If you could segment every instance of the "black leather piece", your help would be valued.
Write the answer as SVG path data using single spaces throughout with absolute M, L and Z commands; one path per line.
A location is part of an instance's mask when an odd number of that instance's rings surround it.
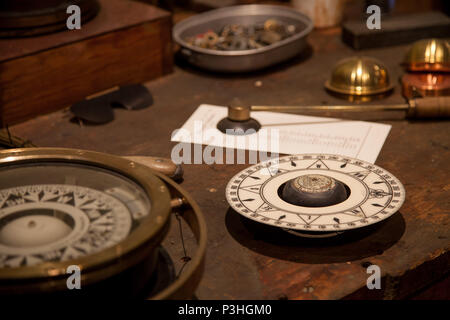
M 112 109 L 108 100 L 104 95 L 100 97 L 95 98 L 88 100 L 83 100 L 72 105 L 70 109 L 75 117 L 88 122 L 96 124 L 101 124 L 109 122 L 114 120 L 114 114 Z
M 115 107 L 117 106 L 125 108 L 128 110 L 137 110 L 145 108 L 151 106 L 153 103 L 153 97 L 148 89 L 144 86 L 140 84 L 134 84 L 121 87 L 117 91 L 110 93 L 110 101 L 112 106 Z
M 113 107 L 122 107 L 128 110 L 139 110 L 151 106 L 153 103 L 153 97 L 147 88 L 140 84 L 134 84 L 121 87 L 117 90 L 89 100 L 85 99 L 72 105 L 70 109 L 75 117 L 94 124 L 102 124 L 114 120 L 114 116 Z

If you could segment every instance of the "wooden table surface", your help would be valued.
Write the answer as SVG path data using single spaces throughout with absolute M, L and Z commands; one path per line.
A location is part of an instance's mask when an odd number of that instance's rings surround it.
M 199 299 L 257 299 L 261 298 L 282 299 L 335 299 L 348 297 L 391 298 L 404 298 L 443 278 L 449 270 L 450 218 L 450 160 L 450 127 L 448 121 L 414 122 L 403 120 L 401 115 L 365 114 L 358 118 L 375 120 L 393 125 L 390 133 L 376 163 L 396 175 L 406 187 L 406 201 L 402 209 L 385 223 L 372 230 L 354 233 L 344 239 L 319 242 L 306 241 L 256 225 L 242 218 L 230 209 L 225 199 L 224 190 L 229 179 L 247 165 L 184 165 L 185 178 L 181 185 L 191 193 L 202 209 L 207 222 L 209 234 L 206 269 L 197 293 Z M 394 93 L 382 103 L 403 103 L 397 78 L 404 72 L 399 65 L 408 46 L 401 46 L 368 50 L 358 53 L 341 43 L 339 29 L 311 33 L 309 40 L 312 48 L 310 53 L 279 66 L 260 72 L 241 75 L 223 75 L 206 73 L 179 63 L 174 73 L 146 84 L 154 95 L 155 103 L 152 107 L 138 111 L 115 110 L 116 120 L 105 125 L 91 126 L 71 122 L 68 113 L 63 111 L 40 117 L 10 128 L 12 133 L 30 139 L 38 145 L 88 149 L 122 155 L 148 155 L 169 157 L 174 143 L 170 142 L 172 131 L 181 126 L 198 106 L 203 103 L 226 105 L 235 97 L 249 104 L 265 104 L 290 105 L 343 103 L 324 91 L 323 84 L 334 64 L 340 59 L 350 55 L 361 54 L 377 57 L 391 69 L 391 78 L 396 85 Z M 369 264 L 377 264 L 382 270 L 382 290 L 366 290 L 366 268 Z M 262 87 L 255 86 L 255 81 L 262 81 Z

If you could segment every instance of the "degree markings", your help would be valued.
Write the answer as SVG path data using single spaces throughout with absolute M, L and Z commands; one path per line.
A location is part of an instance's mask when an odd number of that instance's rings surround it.
M 34 202 L 40 208 L 60 210 L 71 216 L 73 213 L 75 221 L 84 214 L 87 223 L 85 232 L 75 236 L 74 229 L 64 238 L 47 246 L 25 249 L 19 252 L 10 250 L 7 246 L 0 244 L 0 267 L 5 266 L 11 267 L 25 265 L 34 265 L 44 261 L 65 260 L 71 257 L 76 257 L 92 253 L 115 244 L 128 235 L 131 229 L 132 217 L 125 205 L 111 195 L 101 194 L 101 191 L 77 186 L 59 185 L 36 185 L 0 190 L 1 201 L 0 215 L 2 219 L 22 210 L 28 210 Z M 70 243 L 65 239 L 76 237 Z M 57 250 L 52 249 L 61 246 Z M 65 206 L 62 210 L 61 204 Z
M 388 172 L 374 165 L 355 159 L 339 156 L 317 155 L 300 155 L 280 158 L 276 161 L 270 161 L 270 165 L 263 163 L 249 168 L 237 174 L 230 182 L 227 187 L 227 198 L 229 202 L 236 211 L 254 220 L 283 227 L 288 224 L 290 228 L 303 229 L 307 226 L 315 228 L 320 227 L 319 231 L 328 231 L 322 227 L 335 228 L 337 224 L 344 229 L 350 229 L 370 224 L 375 222 L 366 219 L 381 220 L 393 214 L 401 205 L 404 199 L 404 190 L 399 181 Z M 363 203 L 349 211 L 337 212 L 319 215 L 316 214 L 313 220 L 309 219 L 307 215 L 288 212 L 275 208 L 269 203 L 247 195 L 256 194 L 261 196 L 262 188 L 266 182 L 281 173 L 300 170 L 306 170 L 310 169 L 329 170 L 333 169 L 348 174 L 353 173 L 354 177 L 361 180 L 373 194 L 377 194 L 378 198 L 367 196 Z M 399 185 L 397 198 L 393 206 L 393 196 L 391 186 L 391 182 Z M 254 181 L 259 180 L 260 184 L 245 185 L 249 178 Z M 271 170 L 270 166 L 276 165 L 277 170 Z M 240 175 L 239 182 L 231 183 Z M 293 221 L 295 214 L 300 223 Z M 383 217 L 379 218 L 378 213 L 383 213 Z M 237 198 L 237 201 L 231 201 L 231 198 Z M 257 208 L 252 205 L 258 203 Z M 237 202 L 240 206 L 234 207 Z M 266 174 L 261 173 L 264 169 Z M 230 190 L 234 195 L 230 195 Z M 231 188 L 232 184 L 236 187 Z

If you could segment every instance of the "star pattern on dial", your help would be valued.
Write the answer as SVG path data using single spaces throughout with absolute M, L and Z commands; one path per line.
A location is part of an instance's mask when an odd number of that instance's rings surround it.
M 60 241 L 45 247 L 29 248 L 14 248 L 0 242 L 0 267 L 13 267 L 30 266 L 49 261 L 64 261 L 88 255 L 105 249 L 123 240 L 131 231 L 135 222 L 126 206 L 120 201 L 111 195 L 87 187 L 64 185 L 33 185 L 0 190 L 0 230 L 12 220 L 14 215 L 20 215 L 31 208 L 43 208 L 63 212 L 64 218 L 71 225 L 72 231 Z
M 288 156 L 270 160 L 250 167 L 240 172 L 231 179 L 226 188 L 226 198 L 232 208 L 237 212 L 246 217 L 259 222 L 283 228 L 312 231 L 333 231 L 353 229 L 373 224 L 385 219 L 398 211 L 405 199 L 405 191 L 400 181 L 387 171 L 375 165 L 360 160 L 342 156 L 321 154 L 306 154 L 300 155 Z M 319 208 L 311 208 L 296 206 L 285 202 L 280 196 L 279 188 L 289 180 L 304 174 L 320 174 L 329 176 L 342 182 L 348 187 L 349 193 L 348 199 L 336 205 Z

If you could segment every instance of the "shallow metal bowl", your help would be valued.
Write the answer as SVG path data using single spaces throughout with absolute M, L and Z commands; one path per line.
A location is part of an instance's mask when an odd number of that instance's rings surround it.
M 176 24 L 173 30 L 173 40 L 181 46 L 180 55 L 193 65 L 209 70 L 221 72 L 242 72 L 258 70 L 284 61 L 297 55 L 307 47 L 306 38 L 313 28 L 312 21 L 306 16 L 292 9 L 279 6 L 267 5 L 240 5 L 214 10 L 193 16 Z M 246 50 L 221 51 L 201 48 L 189 44 L 183 39 L 211 30 L 220 30 L 226 25 L 238 23 L 243 25 L 260 24 L 268 19 L 274 19 L 297 26 L 297 33 L 277 43 L 256 49 Z

